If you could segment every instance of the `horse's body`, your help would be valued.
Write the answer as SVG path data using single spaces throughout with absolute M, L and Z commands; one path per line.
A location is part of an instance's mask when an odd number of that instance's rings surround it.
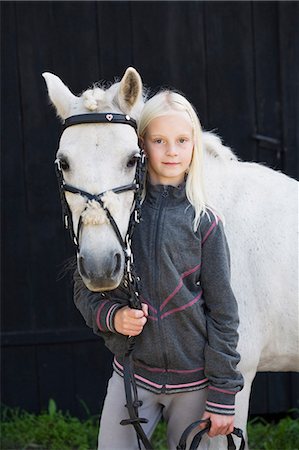
M 280 173 L 258 164 L 238 161 L 228 149 L 223 147 L 220 141 L 214 136 L 207 136 L 207 148 L 211 147 L 212 152 L 218 154 L 216 158 L 208 151 L 205 156 L 206 183 L 211 201 L 225 216 L 226 224 L 225 228 L 231 255 L 231 264 L 232 286 L 238 302 L 240 321 L 239 333 L 240 337 L 238 349 L 241 355 L 240 369 L 244 376 L 245 386 L 236 398 L 236 424 L 244 429 L 248 412 L 248 404 L 252 381 L 257 371 L 299 371 L 298 332 L 298 269 L 297 250 L 298 246 L 297 227 L 297 182 Z M 214 441 L 215 449 L 221 448 Z
M 226 233 L 231 253 L 232 285 L 239 305 L 240 324 L 239 331 L 240 336 L 239 345 L 241 360 L 239 367 L 244 376 L 246 386 L 236 397 L 236 426 L 245 429 L 246 425 L 251 384 L 257 371 L 299 371 L 298 327 L 297 194 L 297 184 L 295 180 L 259 164 L 239 161 L 229 148 L 223 146 L 219 138 L 213 134 L 205 132 L 203 136 L 206 186 L 210 204 L 224 216 Z M 89 192 L 98 193 L 132 180 L 133 175 L 124 170 L 124 161 L 136 151 L 137 141 L 133 131 L 126 125 L 88 125 L 72 127 L 63 134 L 60 147 L 69 160 L 76 162 L 72 174 L 66 174 L 68 181 Z M 57 77 L 45 75 L 50 97 L 62 118 L 75 114 L 94 110 L 101 111 L 123 112 L 137 118 L 142 106 L 141 83 L 138 74 L 132 69 L 128 69 L 120 84 L 115 84 L 106 92 L 111 94 L 98 93 L 102 100 L 95 100 L 96 96 L 89 91 L 90 107 L 80 98 L 73 96 Z M 89 210 L 81 238 L 81 250 L 85 259 L 92 258 L 92 273 L 103 273 L 102 266 L 106 261 L 101 255 L 109 254 L 112 259 L 120 252 L 119 245 L 108 224 L 96 220 L 96 213 Z M 123 199 L 114 212 L 123 234 L 128 224 L 131 196 L 123 193 Z M 82 208 L 83 199 L 74 198 L 70 193 L 69 198 L 75 225 Z M 211 449 L 221 450 L 226 448 L 226 440 L 222 437 L 212 440 Z M 103 290 L 96 280 L 93 286 L 92 275 L 86 281 L 86 285 L 93 290 Z M 116 277 L 111 284 L 112 289 L 121 279 Z M 80 271 L 80 254 L 78 259 Z M 111 101 L 117 97 L 119 101 Z

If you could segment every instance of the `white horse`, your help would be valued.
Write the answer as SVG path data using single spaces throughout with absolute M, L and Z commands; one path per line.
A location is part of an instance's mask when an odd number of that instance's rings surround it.
M 298 326 L 297 194 L 297 182 L 283 174 L 270 169 L 260 164 L 240 161 L 228 147 L 223 146 L 218 136 L 204 131 L 203 137 L 205 168 L 205 182 L 210 202 L 226 219 L 225 229 L 231 253 L 232 284 L 239 306 L 240 324 L 239 331 L 240 337 L 238 349 L 241 355 L 240 369 L 245 378 L 245 387 L 236 397 L 236 426 L 245 430 L 246 426 L 251 385 L 257 371 L 299 371 Z M 134 170 L 129 163 L 138 151 L 137 138 L 133 128 L 122 124 L 82 124 L 65 129 L 62 135 L 57 156 L 62 162 L 63 173 L 66 182 L 91 193 L 97 194 L 123 184 L 132 183 Z M 95 291 L 113 289 L 119 284 L 123 271 L 123 261 L 122 250 L 113 230 L 102 214 L 101 208 L 91 203 L 83 219 L 84 224 L 81 230 L 78 266 L 86 286 Z M 129 68 L 119 83 L 114 84 L 106 90 L 96 87 L 85 92 L 79 97 L 73 95 L 58 77 L 48 73 L 44 73 L 50 98 L 62 120 L 77 114 L 95 112 L 121 112 L 137 119 L 143 106 L 142 83 L 139 75 L 133 68 Z M 133 193 L 127 193 L 108 196 L 106 201 L 123 235 L 127 230 Z M 67 192 L 66 196 L 72 212 L 75 231 L 86 199 Z M 226 441 L 224 437 L 211 440 L 211 450 L 226 450 Z

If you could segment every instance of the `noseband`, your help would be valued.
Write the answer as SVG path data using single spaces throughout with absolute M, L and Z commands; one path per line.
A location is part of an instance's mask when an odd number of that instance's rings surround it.
M 80 215 L 76 233 L 74 230 L 72 216 L 65 194 L 67 192 L 80 195 L 89 201 L 93 200 L 97 202 L 105 212 L 108 219 L 123 250 L 126 258 L 126 269 L 130 271 L 130 262 L 132 258 L 130 246 L 131 244 L 131 239 L 135 223 L 139 223 L 140 217 L 141 197 L 143 185 L 143 174 L 144 158 L 142 153 L 137 161 L 135 177 L 132 183 L 111 189 L 109 191 L 118 194 L 129 191 L 134 191 L 134 210 L 131 216 L 127 233 L 125 239 L 123 239 L 116 223 L 108 208 L 104 206 L 103 197 L 108 191 L 97 194 L 92 194 L 76 187 L 66 184 L 64 180 L 60 161 L 56 160 L 55 165 L 62 207 L 64 225 L 69 231 L 78 255 L 80 250 L 79 244 L 80 232 L 82 224 L 82 213 L 86 210 L 88 203 Z M 137 131 L 137 122 L 128 115 L 113 113 L 90 113 L 67 117 L 63 126 L 63 131 L 68 127 L 80 124 L 93 123 L 113 124 L 113 123 L 130 125 Z

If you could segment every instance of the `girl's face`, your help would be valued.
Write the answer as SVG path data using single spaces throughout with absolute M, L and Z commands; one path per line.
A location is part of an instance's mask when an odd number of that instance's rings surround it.
M 194 141 L 193 138 L 193 130 L 190 118 L 186 112 L 177 112 L 173 111 L 167 115 L 158 117 L 152 120 L 147 127 L 144 138 L 141 140 L 146 155 L 148 159 L 147 167 L 150 178 L 151 184 L 159 184 L 177 186 L 183 182 L 185 173 L 188 169 L 192 159 Z

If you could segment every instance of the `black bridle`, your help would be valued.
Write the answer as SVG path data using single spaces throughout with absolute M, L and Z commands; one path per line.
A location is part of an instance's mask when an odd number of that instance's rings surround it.
M 99 203 L 105 212 L 121 246 L 124 251 L 125 255 L 131 254 L 130 248 L 128 248 L 133 231 L 134 224 L 139 222 L 140 218 L 140 213 L 141 197 L 143 186 L 143 167 L 144 163 L 142 152 L 140 156 L 137 160 L 137 163 L 134 181 L 130 184 L 114 188 L 109 190 L 111 192 L 118 194 L 129 191 L 134 191 L 134 210 L 129 225 L 128 232 L 124 241 L 116 223 L 108 208 L 106 208 L 102 199 L 108 191 L 97 194 L 92 194 L 83 190 L 65 183 L 60 161 L 56 159 L 56 174 L 57 176 L 63 215 L 64 226 L 70 231 L 72 241 L 75 245 L 78 254 L 80 250 L 79 243 L 80 232 L 82 224 L 82 215 L 88 205 L 87 202 L 85 208 L 80 215 L 76 234 L 73 226 L 72 215 L 69 206 L 66 200 L 65 193 L 68 192 L 81 195 L 89 201 L 93 200 Z M 88 114 L 82 114 L 68 117 L 63 124 L 63 131 L 68 127 L 80 124 L 93 123 L 111 123 L 126 124 L 132 126 L 136 132 L 137 128 L 136 121 L 128 115 L 112 113 L 92 113 Z

